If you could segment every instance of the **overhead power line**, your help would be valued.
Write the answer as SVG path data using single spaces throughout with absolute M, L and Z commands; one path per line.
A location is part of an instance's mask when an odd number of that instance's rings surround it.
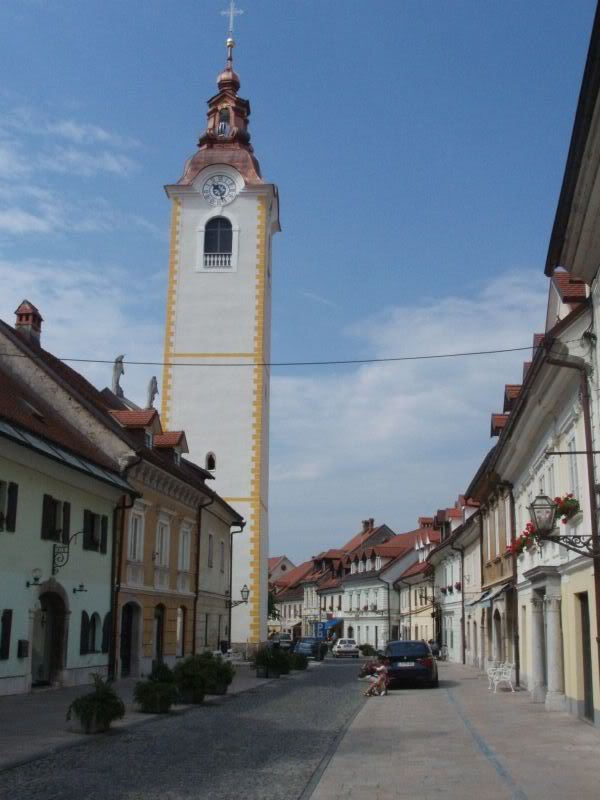
M 527 351 L 537 349 L 531 345 L 519 347 L 456 352 L 374 358 L 364 358 L 304 361 L 286 361 L 260 362 L 249 360 L 243 361 L 210 362 L 170 361 L 172 362 L 124 360 L 123 365 L 136 366 L 201 367 L 252 367 L 256 366 L 275 367 L 332 366 L 403 362 L 459 358 L 481 356 Z M 56 357 L 63 362 L 98 364 L 113 364 L 115 359 L 97 359 L 77 357 Z M 11 357 L 29 357 L 23 353 L 0 353 L 0 356 Z

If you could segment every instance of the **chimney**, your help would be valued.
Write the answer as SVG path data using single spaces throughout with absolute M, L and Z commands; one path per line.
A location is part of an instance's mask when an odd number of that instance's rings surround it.
M 375 526 L 374 523 L 374 518 L 369 518 L 368 523 L 369 521 L 369 529 L 372 530 L 373 530 Z
M 40 343 L 42 317 L 38 309 L 25 298 L 15 312 L 16 316 L 15 328 L 23 336 L 31 342 Z
M 368 519 L 366 520 L 362 520 L 362 532 L 364 533 L 368 531 L 369 529 L 369 521 Z

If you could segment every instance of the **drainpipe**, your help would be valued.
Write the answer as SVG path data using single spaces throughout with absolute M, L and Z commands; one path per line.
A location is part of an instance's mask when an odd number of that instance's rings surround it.
M 514 551 L 511 557 L 512 561 L 513 597 L 513 643 L 515 666 L 515 684 L 520 687 L 520 642 L 519 619 L 519 609 L 517 579 L 517 555 Z M 516 535 L 516 510 L 512 484 L 505 484 L 509 489 L 510 515 L 510 526 L 511 542 L 514 542 Z
M 208 502 L 199 504 L 197 510 L 196 554 L 195 565 L 195 598 L 193 607 L 192 652 L 195 656 L 197 652 L 197 610 L 199 598 L 200 583 L 201 526 L 202 510 L 216 502 L 213 496 Z
M 109 645 L 109 658 L 108 673 L 110 678 L 114 680 L 116 676 L 118 618 L 118 608 L 122 577 L 123 554 L 125 533 L 125 511 L 133 507 L 136 497 L 140 496 L 138 492 L 133 492 L 129 495 L 131 502 L 127 504 L 124 496 L 121 503 L 113 509 L 113 528 L 111 562 L 112 591 L 111 604 L 111 633 Z M 142 461 L 142 456 L 137 456 L 137 458 L 126 466 L 121 473 L 125 479 L 130 469 L 131 469 Z M 117 515 L 120 510 L 119 521 L 118 546 L 117 548 Z
M 550 352 L 547 358 L 547 363 L 559 367 L 569 368 L 578 370 L 580 374 L 580 389 L 582 409 L 584 421 L 585 443 L 590 511 L 590 529 L 593 552 L 600 552 L 600 540 L 598 528 L 595 481 L 594 476 L 593 445 L 591 418 L 591 405 L 588 378 L 591 366 L 585 362 L 583 358 L 566 355 L 554 355 Z M 600 666 L 600 558 L 593 559 L 596 626 L 596 641 L 598 652 L 598 662 Z
M 246 525 L 246 520 L 243 520 L 238 524 L 239 530 L 233 530 L 234 525 L 230 526 L 230 552 L 229 575 L 229 598 L 228 631 L 229 647 L 231 647 L 231 637 L 232 609 L 231 605 L 232 599 L 232 573 L 233 551 L 233 535 L 237 533 L 242 533 Z M 247 651 L 245 655 L 247 658 Z M 247 644 L 245 649 L 247 650 Z
M 466 664 L 466 651 L 465 628 L 465 604 L 464 581 L 464 548 L 456 547 L 450 539 L 450 546 L 452 550 L 460 553 L 461 569 L 461 651 L 462 665 Z

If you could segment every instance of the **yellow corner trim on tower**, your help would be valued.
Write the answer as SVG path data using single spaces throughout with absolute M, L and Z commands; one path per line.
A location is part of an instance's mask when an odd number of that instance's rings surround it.
M 162 424 L 164 429 L 168 429 L 169 404 L 170 392 L 164 391 L 164 387 L 171 387 L 172 376 L 169 364 L 173 347 L 174 327 L 174 313 L 179 245 L 179 231 L 181 204 L 179 198 L 175 198 L 173 202 L 171 220 L 169 264 L 164 350 L 163 387 L 161 410 Z

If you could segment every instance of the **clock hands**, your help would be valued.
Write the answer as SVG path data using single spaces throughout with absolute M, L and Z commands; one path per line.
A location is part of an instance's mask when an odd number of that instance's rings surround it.
M 227 189 L 223 184 L 219 183 L 215 183 L 212 187 L 212 191 L 215 196 L 222 198 L 225 196 Z

